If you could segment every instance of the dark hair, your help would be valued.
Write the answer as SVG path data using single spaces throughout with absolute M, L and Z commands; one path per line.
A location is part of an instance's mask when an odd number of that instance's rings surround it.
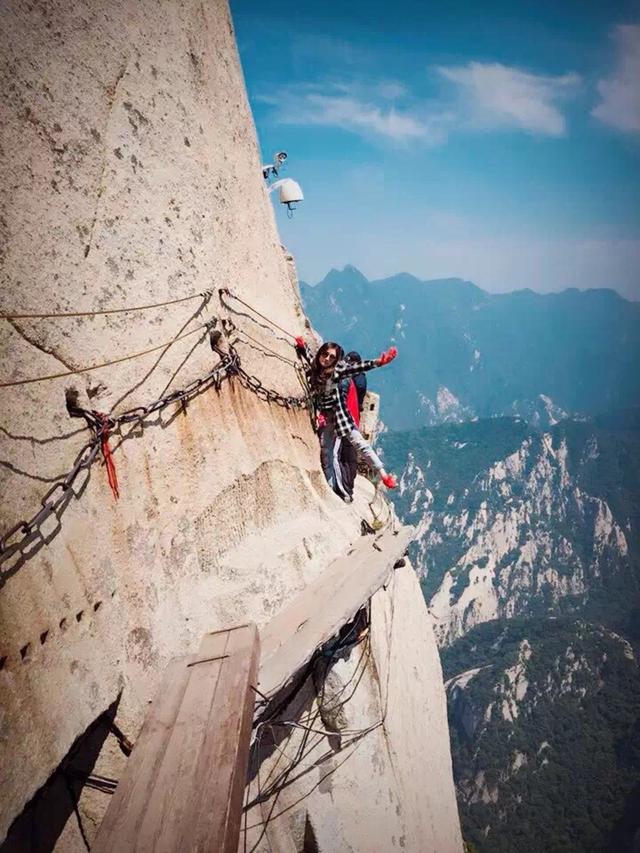
M 320 357 L 325 354 L 331 349 L 336 349 L 336 364 L 344 358 L 344 349 L 338 344 L 332 341 L 323 343 L 315 354 L 311 367 L 311 376 L 314 383 L 320 380 L 324 370 L 319 361 Z
M 348 352 L 345 357 L 345 360 L 350 363 L 356 362 L 360 362 L 362 359 L 359 353 L 355 351 Z

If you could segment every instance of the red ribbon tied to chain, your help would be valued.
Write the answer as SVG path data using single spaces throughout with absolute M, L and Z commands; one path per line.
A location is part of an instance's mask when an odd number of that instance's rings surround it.
M 115 499 L 119 499 L 119 489 L 116 469 L 111 449 L 109 443 L 109 439 L 112 422 L 106 414 L 95 411 L 93 413 L 100 424 L 98 433 L 101 445 L 101 449 L 107 473 L 108 482 Z

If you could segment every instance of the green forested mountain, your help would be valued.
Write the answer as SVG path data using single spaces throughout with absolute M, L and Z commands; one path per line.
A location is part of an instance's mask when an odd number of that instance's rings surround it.
M 405 273 L 370 283 L 356 268 L 347 266 L 341 271 L 333 270 L 316 286 L 300 285 L 306 311 L 323 337 L 372 357 L 394 340 L 401 351 L 392 371 L 378 371 L 370 380 L 385 397 L 383 418 L 391 429 L 411 429 L 417 426 L 497 415 L 518 415 L 543 426 L 555 422 L 566 413 L 591 415 L 640 403 L 640 304 L 627 301 L 611 290 L 568 291 L 543 295 L 528 290 L 496 295 L 489 294 L 472 284 L 458 279 L 423 281 Z
M 635 648 L 640 640 L 640 417 L 637 409 L 586 421 L 565 420 L 542 432 L 520 419 L 497 418 L 383 435 L 382 444 L 388 464 L 404 472 L 396 504 L 400 516 L 418 528 L 412 552 L 442 648 L 456 784 L 465 837 L 482 853 L 595 853 L 636 853 L 640 840 L 640 680 Z
M 465 837 L 479 849 L 497 853 L 588 853 L 633 851 L 640 803 L 638 772 L 640 764 L 640 677 L 633 651 L 625 640 L 603 628 L 580 621 L 533 619 L 484 623 L 443 651 L 456 782 Z

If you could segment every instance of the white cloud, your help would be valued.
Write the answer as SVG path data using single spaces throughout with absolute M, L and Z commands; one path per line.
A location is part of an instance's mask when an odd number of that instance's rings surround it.
M 556 103 L 574 93 L 580 81 L 579 76 L 573 73 L 557 76 L 538 75 L 496 63 L 471 62 L 464 66 L 450 67 L 439 67 L 438 72 L 446 79 L 458 86 L 461 104 L 461 119 L 475 128 L 491 129 L 512 127 L 532 133 L 558 137 L 566 134 L 566 120 Z
M 456 95 L 444 91 L 439 98 L 429 101 L 417 99 L 405 85 L 393 79 L 373 81 L 335 81 L 285 85 L 261 100 L 274 107 L 273 118 L 281 124 L 312 125 L 335 127 L 368 138 L 397 143 L 443 144 L 451 132 L 512 128 L 532 133 L 557 137 L 565 135 L 567 123 L 557 104 L 575 92 L 580 81 L 578 75 L 571 73 L 560 76 L 538 75 L 502 65 L 471 62 L 465 66 L 437 68 L 437 74 L 456 86 Z
M 378 85 L 378 91 L 381 97 L 389 100 L 393 100 L 408 96 L 408 89 L 402 84 L 396 81 L 384 81 Z
M 593 109 L 592 114 L 602 122 L 622 131 L 640 133 L 640 25 L 625 25 L 616 27 L 613 36 L 617 44 L 617 57 L 616 66 L 611 76 L 598 82 L 598 91 L 602 101 Z
M 306 96 L 302 114 L 296 117 L 296 122 L 306 118 L 306 123 L 337 126 L 349 130 L 367 132 L 396 141 L 405 141 L 424 138 L 427 133 L 427 128 L 420 120 L 409 114 L 399 112 L 394 108 L 385 109 L 373 104 L 359 101 L 348 96 L 329 96 L 317 94 L 310 94 Z
M 333 82 L 322 85 L 306 84 L 283 87 L 275 94 L 261 99 L 275 107 L 275 119 L 281 124 L 313 125 L 335 127 L 369 138 L 374 138 L 399 143 L 418 141 L 427 144 L 436 144 L 444 141 L 446 125 L 450 118 L 443 115 L 428 116 L 425 110 L 421 110 L 410 104 L 400 107 L 387 103 L 403 98 L 408 98 L 406 88 L 394 81 L 384 81 L 372 87 L 342 82 Z

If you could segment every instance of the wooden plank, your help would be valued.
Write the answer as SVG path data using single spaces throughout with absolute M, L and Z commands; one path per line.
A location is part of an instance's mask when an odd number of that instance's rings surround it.
M 155 777 L 164 755 L 171 731 L 180 708 L 189 673 L 187 666 L 189 656 L 172 661 L 168 666 L 137 739 L 135 746 L 127 762 L 125 774 L 119 782 L 92 846 L 93 853 L 111 853 L 118 848 L 113 845 L 113 839 L 127 838 L 136 839 Z
M 255 696 L 251 686 L 255 684 L 259 655 L 258 635 L 255 624 L 205 635 L 198 653 L 170 665 L 160 691 L 130 758 L 123 778 L 115 792 L 93 848 L 99 851 L 125 853 L 175 853 L 179 851 L 237 851 Z M 157 736 L 144 734 L 148 730 Z
M 223 667 L 216 695 L 210 713 L 211 726 L 224 719 L 224 726 L 216 739 L 210 739 L 200 756 L 196 774 L 201 793 L 199 805 L 196 809 L 190 844 L 184 843 L 179 849 L 205 851 L 219 850 L 223 853 L 237 853 L 244 793 L 246 783 L 255 696 L 252 686 L 256 684 L 259 662 L 257 629 L 252 625 L 252 635 L 248 637 L 248 632 L 234 632 L 229 639 L 228 651 L 232 652 L 238 661 L 237 665 Z M 215 808 L 206 802 L 206 781 L 214 773 L 217 777 Z M 220 839 L 218 847 L 213 848 L 207 844 L 210 838 Z
M 195 784 L 194 771 L 199 751 L 203 748 L 209 721 L 209 712 L 216 690 L 221 667 L 230 660 L 222 657 L 226 652 L 229 634 L 221 633 L 212 637 L 208 655 L 210 659 L 208 663 L 198 663 L 191 667 L 181 706 L 154 783 L 154 789 L 145 812 L 135 849 L 141 851 L 177 851 L 181 849 L 178 845 L 182 828 L 189 818 Z M 202 656 L 199 652 L 192 660 L 198 662 Z M 219 730 L 215 727 L 215 735 L 219 736 Z
M 316 650 L 336 634 L 386 581 L 396 561 L 404 554 L 413 534 L 413 528 L 403 526 L 396 535 L 389 529 L 377 537 L 363 537 L 351 552 L 337 560 L 311 584 L 302 591 L 291 604 L 278 613 L 261 632 L 262 652 L 259 689 L 270 698 L 280 692 L 311 658 Z

